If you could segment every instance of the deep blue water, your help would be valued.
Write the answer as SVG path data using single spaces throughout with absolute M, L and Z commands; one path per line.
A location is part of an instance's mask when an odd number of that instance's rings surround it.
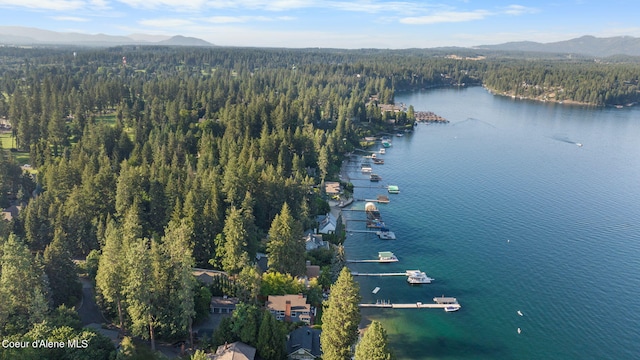
M 391 196 L 391 203 L 378 205 L 384 220 L 399 239 L 384 242 L 372 234 L 349 233 L 345 245 L 349 259 L 375 258 L 378 251 L 392 250 L 401 261 L 394 264 L 351 264 L 352 271 L 382 272 L 421 269 L 436 280 L 431 285 L 409 286 L 403 277 L 358 278 L 364 303 L 383 299 L 398 303 L 431 302 L 434 296 L 456 296 L 463 308 L 454 314 L 434 309 L 408 310 L 364 309 L 363 318 L 381 320 L 399 359 L 640 359 L 640 108 L 604 109 L 523 101 L 494 96 L 479 87 L 460 89 L 440 89 L 396 95 L 396 101 L 414 105 L 416 110 L 430 110 L 450 120 L 448 125 L 418 125 L 414 134 L 393 138 L 393 146 L 386 152 L 384 165 L 372 165 L 383 179 L 380 185 L 398 184 L 401 194 Z M 372 185 L 356 168 L 362 159 L 352 157 L 351 175 L 355 186 Z M 355 198 L 371 198 L 387 190 L 357 186 Z M 364 219 L 363 212 L 344 212 L 347 219 Z M 364 230 L 364 223 L 349 221 L 348 228 Z M 376 285 L 382 288 L 376 296 L 370 293 Z

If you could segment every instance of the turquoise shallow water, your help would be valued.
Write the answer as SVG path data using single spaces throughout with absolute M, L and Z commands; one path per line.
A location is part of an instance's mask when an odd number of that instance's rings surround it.
M 395 101 L 413 105 L 418 110 L 431 110 L 451 121 L 445 125 L 419 125 L 412 135 L 393 137 L 393 145 L 384 156 L 385 164 L 372 166 L 383 179 L 380 185 L 392 184 L 400 186 L 401 194 L 390 195 L 391 203 L 378 205 L 384 220 L 399 239 L 384 242 L 372 234 L 350 233 L 345 244 L 348 259 L 375 258 L 378 251 L 392 250 L 401 261 L 394 264 L 350 264 L 354 271 L 381 272 L 420 269 L 437 280 L 429 285 L 409 286 L 403 277 L 358 278 L 365 303 L 383 299 L 398 303 L 429 302 L 435 296 L 456 296 L 463 308 L 454 314 L 438 310 L 363 310 L 364 318 L 381 320 L 390 335 L 390 343 L 400 359 L 640 359 L 640 137 L 640 108 L 598 109 L 519 101 L 491 95 L 481 88 L 443 89 L 397 95 Z M 372 198 L 386 190 L 370 187 L 371 183 L 357 170 L 362 159 L 353 157 L 350 168 L 357 198 Z M 364 219 L 363 212 L 344 212 L 346 219 Z M 364 230 L 364 222 L 348 221 L 348 228 Z M 382 288 L 376 296 L 370 293 L 375 286 Z

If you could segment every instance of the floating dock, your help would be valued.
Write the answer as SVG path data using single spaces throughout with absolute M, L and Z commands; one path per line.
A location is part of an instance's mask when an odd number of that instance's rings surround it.
M 347 263 L 387 263 L 396 262 L 398 261 L 397 257 L 391 252 L 386 251 L 382 252 L 378 252 L 378 259 L 364 260 L 346 260 Z

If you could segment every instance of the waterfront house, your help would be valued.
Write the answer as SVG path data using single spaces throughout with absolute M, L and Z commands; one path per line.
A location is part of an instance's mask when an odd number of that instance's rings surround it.
M 224 344 L 219 346 L 214 354 L 208 354 L 206 358 L 213 360 L 255 360 L 256 349 L 253 347 L 241 342 L 235 342 L 230 344 Z
M 331 234 L 335 232 L 337 224 L 337 220 L 335 216 L 330 213 L 325 214 L 327 215 L 322 215 L 317 217 L 318 224 L 318 233 L 327 234 Z
M 341 192 L 341 187 L 339 182 L 325 182 L 325 193 L 330 197 L 334 196 L 335 195 L 339 195 Z
M 304 239 L 305 243 L 306 251 L 309 251 L 321 248 L 329 249 L 329 244 L 327 241 L 323 241 L 323 237 L 322 234 L 316 234 L 309 232 L 308 231 Z
M 302 322 L 308 325 L 312 324 L 312 307 L 307 302 L 306 296 L 299 294 L 297 295 L 269 295 L 266 304 L 266 308 L 274 315 L 277 320 L 288 322 Z
M 301 327 L 291 332 L 287 337 L 286 348 L 287 354 L 287 358 L 291 360 L 312 360 L 319 359 L 322 354 L 320 347 L 320 338 L 321 330 L 308 327 Z

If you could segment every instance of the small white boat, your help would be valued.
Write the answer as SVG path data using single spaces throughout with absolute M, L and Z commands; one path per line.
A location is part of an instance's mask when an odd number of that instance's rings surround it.
M 372 292 L 373 294 L 377 294 L 380 290 L 380 287 L 375 287 Z
M 517 333 L 520 334 L 521 334 L 521 329 L 519 328 L 517 328 Z
M 361 168 L 361 172 L 366 173 L 371 173 L 372 169 L 372 167 L 370 166 L 363 165 Z
M 384 229 L 382 230 L 376 231 L 376 234 L 380 239 L 385 240 L 395 240 L 396 238 L 395 233 L 386 229 L 385 231 Z
M 386 153 L 386 149 L 384 148 L 380 148 L 379 153 L 380 154 L 384 154 Z
M 444 311 L 447 312 L 454 312 L 459 310 L 460 308 L 460 306 L 448 306 L 444 308 Z
M 519 316 L 523 316 L 523 313 L 519 310 L 518 309 L 517 313 Z
M 427 273 L 422 272 L 419 270 L 408 270 L 407 273 L 407 282 L 410 284 L 427 284 L 431 283 L 434 279 L 430 278 L 425 274 Z
M 577 143 L 575 144 L 579 147 L 582 147 L 584 145 L 581 143 Z
M 384 263 L 397 262 L 398 260 L 396 256 L 391 252 L 387 251 L 383 251 L 385 252 L 379 252 L 378 256 L 379 262 Z

